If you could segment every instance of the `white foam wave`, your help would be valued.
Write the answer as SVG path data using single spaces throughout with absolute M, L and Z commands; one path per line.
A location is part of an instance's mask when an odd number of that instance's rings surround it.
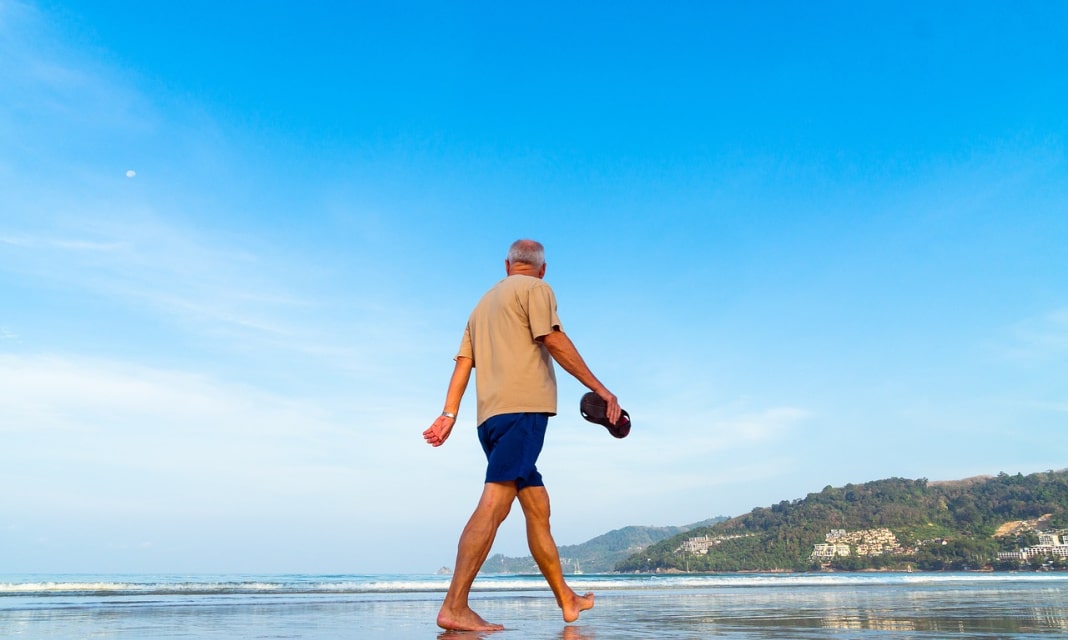
M 96 577 L 87 580 L 57 579 L 0 580 L 0 597 L 67 596 L 223 595 L 373 594 L 443 592 L 448 588 L 449 578 L 445 576 L 376 575 L 372 576 L 255 576 L 212 579 L 197 577 L 154 577 L 145 579 Z M 577 590 L 720 589 L 740 588 L 817 587 L 887 585 L 959 584 L 997 582 L 1001 583 L 1047 581 L 1068 583 L 1068 573 L 892 573 L 844 574 L 703 574 L 586 575 L 568 576 L 569 583 Z M 473 590 L 490 592 L 543 590 L 547 588 L 544 579 L 537 575 L 483 575 L 476 580 Z

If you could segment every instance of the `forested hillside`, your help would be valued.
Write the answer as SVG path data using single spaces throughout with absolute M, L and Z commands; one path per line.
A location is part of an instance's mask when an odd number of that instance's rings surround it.
M 724 516 L 689 525 L 662 527 L 630 526 L 614 530 L 577 545 L 558 546 L 564 573 L 603 573 L 613 571 L 616 564 L 636 552 L 664 539 L 698 528 L 702 528 L 726 520 Z M 531 556 L 511 557 L 496 554 L 488 559 L 482 570 L 487 573 L 536 573 L 538 570 Z
M 1051 530 L 1068 528 L 1068 470 L 1027 475 L 1016 474 L 940 483 L 894 478 L 838 488 L 830 487 L 801 499 L 786 501 L 707 527 L 698 528 L 657 543 L 615 565 L 616 570 L 625 572 L 674 570 L 707 571 L 911 568 L 922 570 L 1015 567 L 1018 563 L 998 559 L 998 552 L 1023 548 L 1036 542 L 1036 527 Z M 815 545 L 840 542 L 852 540 L 857 551 L 848 554 L 814 558 Z M 878 547 L 866 539 L 879 535 L 890 540 L 880 540 Z M 1001 527 L 1015 521 L 1023 522 L 1017 527 Z M 1050 562 L 1064 564 L 1064 558 L 1051 558 Z M 834 544 L 827 546 L 827 554 L 834 554 Z

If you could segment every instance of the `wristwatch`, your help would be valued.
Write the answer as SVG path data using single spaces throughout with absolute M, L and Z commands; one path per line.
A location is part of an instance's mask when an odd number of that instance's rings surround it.
M 455 420 L 457 418 L 457 414 L 446 411 L 441 412 L 441 416 L 451 418 Z

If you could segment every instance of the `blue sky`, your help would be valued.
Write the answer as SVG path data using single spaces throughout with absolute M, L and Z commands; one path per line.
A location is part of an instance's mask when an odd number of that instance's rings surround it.
M 422 572 L 452 565 L 456 539 L 479 494 L 484 464 L 474 435 L 472 387 L 453 438 L 442 450 L 426 447 L 419 434 L 438 413 L 467 312 L 500 276 L 507 245 L 520 236 L 542 240 L 565 329 L 635 420 L 632 436 L 619 442 L 577 416 L 581 387 L 565 379 L 541 465 L 553 498 L 557 542 L 571 545 L 627 524 L 674 525 L 741 512 L 834 486 L 895 476 L 936 480 L 1063 468 L 1068 457 L 1068 160 L 1068 40 L 1062 3 L 585 3 L 242 3 L 0 2 L 0 486 L 0 539 L 7 571 L 201 571 Z M 494 551 L 526 554 L 520 517 L 503 528 Z

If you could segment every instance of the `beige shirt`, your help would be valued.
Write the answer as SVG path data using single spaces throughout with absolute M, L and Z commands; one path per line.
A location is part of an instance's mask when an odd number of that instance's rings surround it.
M 525 275 L 511 275 L 500 281 L 484 295 L 470 315 L 457 356 L 471 358 L 475 367 L 477 396 L 477 424 L 481 425 L 487 418 L 506 413 L 533 412 L 555 414 L 557 410 L 557 390 L 555 374 L 550 354 L 538 339 L 560 328 L 555 296 L 550 286 L 539 278 Z

